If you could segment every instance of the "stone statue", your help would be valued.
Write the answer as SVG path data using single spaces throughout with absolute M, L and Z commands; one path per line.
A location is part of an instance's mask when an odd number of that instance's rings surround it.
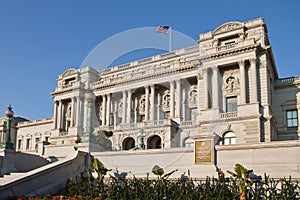
M 67 110 L 65 116 L 67 121 L 71 121 L 71 114 L 72 110 L 71 107 L 71 103 L 68 103 L 67 108 Z

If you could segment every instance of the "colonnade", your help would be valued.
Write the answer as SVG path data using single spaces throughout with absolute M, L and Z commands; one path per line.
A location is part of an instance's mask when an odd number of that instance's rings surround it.
M 203 98 L 204 109 L 208 109 L 210 107 L 209 104 L 209 99 L 212 99 L 212 103 L 211 107 L 214 108 L 219 108 L 220 106 L 220 89 L 219 72 L 219 68 L 218 66 L 215 66 L 211 67 L 212 71 L 212 81 L 211 79 L 212 87 L 212 97 L 209 97 L 209 81 L 210 81 L 208 77 L 208 67 L 203 67 L 202 76 L 204 84 L 203 91 Z M 256 58 L 251 58 L 250 60 L 249 58 L 251 78 L 250 76 L 251 81 L 250 90 L 250 102 L 248 103 L 257 103 L 258 101 L 258 92 L 257 77 L 257 73 Z M 246 98 L 247 94 L 246 89 L 246 79 L 245 60 L 240 60 L 238 64 L 240 71 L 240 80 L 239 78 L 240 84 L 240 96 L 239 94 L 240 100 L 240 104 L 246 104 Z
M 144 106 L 145 108 L 144 117 L 144 121 L 149 121 L 160 120 L 159 112 L 161 111 L 162 103 L 162 99 L 161 94 L 157 91 L 155 83 L 153 84 L 144 86 L 144 90 L 145 102 Z M 132 89 L 129 89 L 121 91 L 122 96 L 119 102 L 122 102 L 120 123 L 124 124 L 135 123 L 137 122 L 137 108 L 138 100 L 131 98 L 135 91 Z M 179 117 L 181 116 L 181 80 L 180 79 L 176 80 L 168 81 L 170 92 L 170 118 Z M 112 111 L 112 103 L 113 103 L 111 99 L 113 94 L 102 94 L 101 97 L 102 101 L 101 104 L 102 108 L 101 125 L 104 126 L 116 125 L 116 119 L 112 125 L 111 114 L 113 112 L 115 116 L 118 110 Z M 115 105 L 115 109 L 119 109 L 119 107 Z M 134 117 L 131 115 L 134 110 Z M 154 114 L 157 113 L 157 115 Z

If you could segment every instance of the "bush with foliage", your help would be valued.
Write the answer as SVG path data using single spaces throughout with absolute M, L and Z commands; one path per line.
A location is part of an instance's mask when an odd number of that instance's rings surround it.
M 238 163 L 235 167 L 235 172 L 230 172 L 231 178 L 226 177 L 222 171 L 219 171 L 219 176 L 216 178 L 207 177 L 206 180 L 202 180 L 192 179 L 188 177 L 169 180 L 168 177 L 177 170 L 165 174 L 164 169 L 156 165 L 153 167 L 152 172 L 159 177 L 156 179 L 149 179 L 149 175 L 143 179 L 138 179 L 134 177 L 130 179 L 123 178 L 123 179 L 111 176 L 110 178 L 104 179 L 104 176 L 108 170 L 103 165 L 101 162 L 96 159 L 92 162 L 98 163 L 98 169 L 95 168 L 97 173 L 103 172 L 96 179 L 91 176 L 88 181 L 81 178 L 74 180 L 69 180 L 66 186 L 65 196 L 80 196 L 84 199 L 121 199 L 134 199 L 138 200 L 167 199 L 177 200 L 186 199 L 226 199 L 237 199 L 299 199 L 300 195 L 300 188 L 298 182 L 292 182 L 291 178 L 277 181 L 266 176 L 263 181 L 259 176 L 254 175 L 252 170 L 248 170 Z

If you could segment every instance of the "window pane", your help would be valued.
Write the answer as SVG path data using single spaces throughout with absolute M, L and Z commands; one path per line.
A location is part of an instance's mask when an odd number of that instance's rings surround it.
M 236 138 L 231 138 L 231 144 L 236 144 Z
M 297 126 L 298 124 L 298 120 L 297 119 L 293 119 L 293 126 Z
M 287 126 L 290 127 L 298 126 L 298 115 L 297 110 L 288 110 L 287 112 L 286 110 L 287 122 Z
M 291 111 L 287 111 L 287 117 L 288 119 L 292 117 L 292 112 Z

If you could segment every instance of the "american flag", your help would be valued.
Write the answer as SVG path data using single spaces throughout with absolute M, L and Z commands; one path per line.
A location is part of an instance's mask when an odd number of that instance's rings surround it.
M 168 26 L 159 26 L 156 28 L 156 32 L 160 33 L 167 34 L 170 32 L 168 31 L 170 27 Z

